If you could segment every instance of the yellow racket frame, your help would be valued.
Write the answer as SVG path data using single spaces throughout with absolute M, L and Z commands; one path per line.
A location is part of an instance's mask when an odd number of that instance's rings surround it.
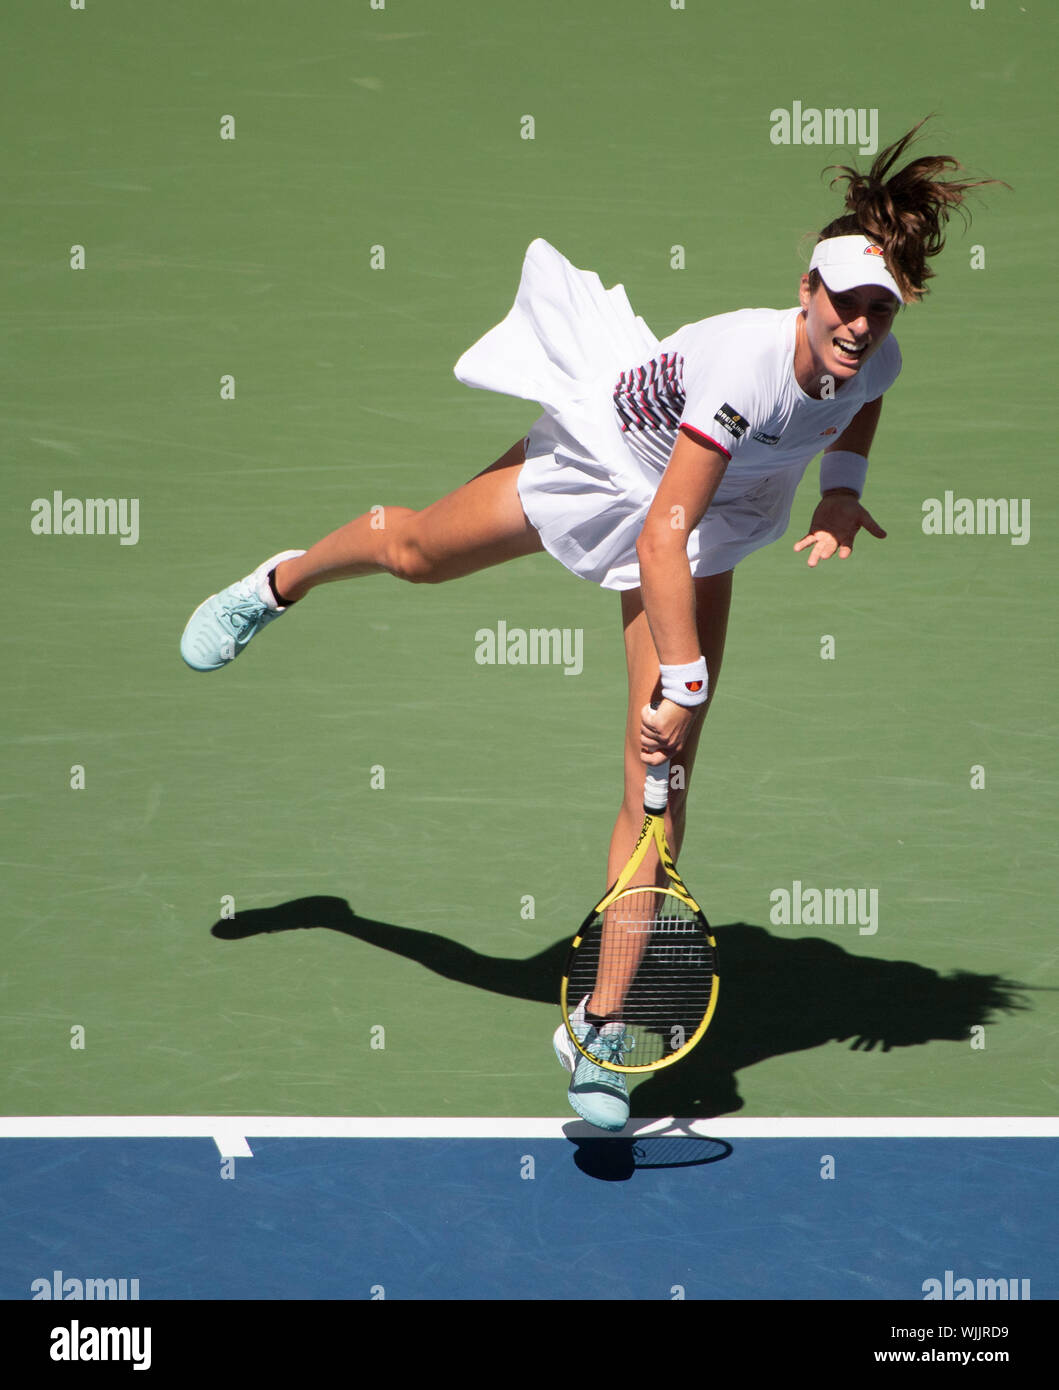
M 571 960 L 581 944 L 583 928 L 617 900 L 647 888 L 676 897 L 705 920 L 705 915 L 680 878 L 665 835 L 664 810 L 658 813 L 647 810 L 643 827 L 633 852 L 615 883 L 591 912 L 571 945 Z M 712 977 L 710 998 L 703 1019 L 693 1034 L 678 1050 L 654 1062 L 634 1065 L 618 1064 L 602 1061 L 588 1052 L 576 1037 L 569 1016 L 569 962 L 562 980 L 560 996 L 562 1016 L 568 1035 L 580 1054 L 603 1069 L 628 1074 L 645 1073 L 660 1070 L 682 1059 L 701 1039 L 713 1018 L 719 994 L 719 976 L 716 971 Z M 657 847 L 660 861 L 669 882 L 663 887 L 656 884 L 632 884 L 633 879 L 641 866 L 652 840 Z M 716 951 L 716 942 L 707 923 L 707 937 L 712 948 Z

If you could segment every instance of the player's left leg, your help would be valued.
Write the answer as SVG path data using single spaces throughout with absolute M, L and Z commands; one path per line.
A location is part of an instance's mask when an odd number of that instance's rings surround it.
M 622 594 L 629 687 L 625 749 L 625 792 L 611 839 L 606 886 L 614 883 L 633 850 L 643 826 L 643 796 L 646 767 L 640 754 L 640 725 L 642 708 L 658 695 L 659 684 L 658 659 L 643 606 L 639 588 Z M 670 788 L 666 817 L 666 837 L 674 855 L 679 856 L 684 831 L 687 793 L 703 723 L 715 690 L 723 655 L 732 586 L 732 570 L 695 582 L 696 614 L 700 646 L 707 663 L 710 698 L 697 710 L 685 747 L 670 763 Z M 597 987 L 587 1006 L 592 1015 L 608 1016 L 618 1010 L 638 961 L 630 956 L 627 938 L 619 932 L 615 941 L 604 931 Z M 650 844 L 638 881 L 663 883 L 665 879 L 654 844 Z
M 625 793 L 612 836 L 606 886 L 613 883 L 630 856 L 644 823 L 643 796 L 646 765 L 640 760 L 640 713 L 659 691 L 659 663 L 638 588 L 621 594 L 628 674 L 628 700 L 625 745 Z M 704 720 L 715 693 L 723 656 L 732 588 L 732 571 L 695 581 L 697 628 L 709 678 L 709 699 L 698 711 L 682 755 L 671 762 L 671 780 L 679 784 L 670 791 L 666 820 L 667 840 L 677 855 L 684 833 L 687 790 Z M 624 1075 L 599 1066 L 572 1046 L 563 1024 L 554 1033 L 553 1044 L 559 1061 L 571 1074 L 568 1096 L 572 1108 L 592 1125 L 614 1132 L 623 1129 L 629 1117 L 628 1089 Z M 585 1049 L 602 1059 L 622 1050 L 624 1031 L 620 1022 L 602 1025 L 591 1023 L 589 1015 L 608 1017 L 619 1011 L 630 974 L 627 949 L 618 948 L 618 965 L 608 970 L 604 964 L 608 948 L 605 935 L 600 960 L 599 977 L 594 995 L 581 1002 L 572 1018 Z M 643 868 L 645 879 L 660 869 L 653 844 Z

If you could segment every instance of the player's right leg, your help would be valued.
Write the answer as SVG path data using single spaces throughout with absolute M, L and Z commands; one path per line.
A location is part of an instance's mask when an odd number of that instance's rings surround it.
M 504 456 L 464 485 L 424 509 L 418 511 L 402 507 L 379 507 L 330 534 L 301 556 L 288 560 L 277 569 L 276 586 L 285 598 L 296 601 L 318 585 L 341 579 L 385 572 L 416 583 L 437 583 L 460 577 L 543 548 L 538 533 L 525 517 L 517 488 L 518 475 L 525 460 L 524 440 L 518 441 Z
M 270 558 L 245 578 L 214 595 L 197 608 L 186 626 L 180 649 L 186 663 L 201 672 L 219 669 L 239 655 L 254 635 L 320 584 L 383 572 L 414 582 L 434 583 L 456 578 L 543 549 L 538 533 L 524 515 L 516 484 L 525 456 L 522 439 L 491 466 L 451 494 L 420 511 L 404 507 L 377 507 L 322 539 L 308 551 L 286 551 Z

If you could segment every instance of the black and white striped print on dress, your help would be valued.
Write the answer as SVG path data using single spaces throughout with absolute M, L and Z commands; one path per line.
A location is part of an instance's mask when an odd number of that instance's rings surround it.
M 667 465 L 676 439 L 686 400 L 683 378 L 684 357 L 677 352 L 665 352 L 647 363 L 622 372 L 614 389 L 614 401 L 619 423 L 629 447 L 644 461 L 661 470 Z

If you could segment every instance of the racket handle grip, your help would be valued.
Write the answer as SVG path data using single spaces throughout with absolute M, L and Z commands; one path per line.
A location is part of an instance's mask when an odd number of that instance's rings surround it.
M 668 801 L 670 764 L 668 760 L 660 764 L 648 766 L 645 779 L 644 802 L 645 813 L 660 813 L 665 811 Z M 652 709 L 658 709 L 661 699 L 652 699 L 650 703 Z
M 668 760 L 660 764 L 648 767 L 645 779 L 644 800 L 645 812 L 656 814 L 664 812 L 668 801 L 670 764 Z

